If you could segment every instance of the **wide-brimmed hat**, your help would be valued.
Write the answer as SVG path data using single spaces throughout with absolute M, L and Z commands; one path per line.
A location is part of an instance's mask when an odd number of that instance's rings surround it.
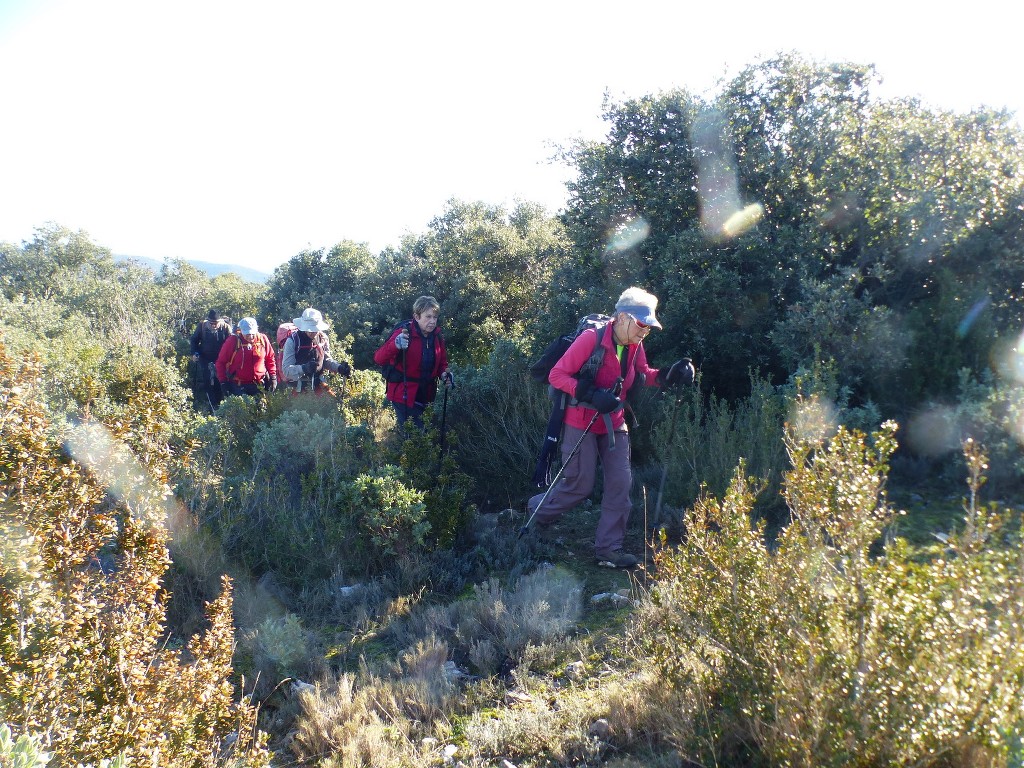
M 638 287 L 630 287 L 621 294 L 615 306 L 616 312 L 626 312 L 643 324 L 662 329 L 662 326 L 656 317 L 655 312 L 658 302 L 657 297 Z
M 219 312 L 215 309 L 210 309 L 207 315 L 207 319 L 211 322 L 216 322 L 219 318 Z
M 248 317 L 250 318 L 243 318 L 239 320 L 238 327 L 239 332 L 243 335 L 258 334 L 258 324 L 255 318 Z
M 303 311 L 301 316 L 294 319 L 293 322 L 299 330 L 310 332 L 327 330 L 329 326 L 323 319 L 321 312 L 312 308 L 308 308 Z

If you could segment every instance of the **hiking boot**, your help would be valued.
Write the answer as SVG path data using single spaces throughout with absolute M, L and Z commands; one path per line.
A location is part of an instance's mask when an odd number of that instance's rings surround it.
M 612 568 L 619 568 L 626 569 L 636 567 L 639 563 L 638 559 L 633 555 L 620 548 L 618 549 L 601 549 L 595 550 L 596 557 L 600 566 Z

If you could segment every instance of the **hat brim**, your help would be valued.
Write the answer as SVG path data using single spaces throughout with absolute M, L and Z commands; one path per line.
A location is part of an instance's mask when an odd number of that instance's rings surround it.
M 320 331 L 326 331 L 330 326 L 324 322 L 316 323 L 305 318 L 293 318 L 293 322 L 299 330 L 307 332 Z
M 617 307 L 617 311 L 625 312 L 631 315 L 639 322 L 659 329 L 663 328 L 653 312 L 650 308 L 642 306 L 624 306 Z

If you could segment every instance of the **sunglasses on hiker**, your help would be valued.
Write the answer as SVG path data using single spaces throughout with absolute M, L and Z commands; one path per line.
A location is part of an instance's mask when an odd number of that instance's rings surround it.
M 641 330 L 649 330 L 651 326 L 639 320 L 634 316 L 630 315 L 638 328 Z

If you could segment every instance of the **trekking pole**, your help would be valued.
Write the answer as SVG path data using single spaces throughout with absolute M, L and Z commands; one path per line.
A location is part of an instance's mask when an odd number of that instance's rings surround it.
M 446 445 L 446 417 L 448 397 L 448 387 L 444 385 L 444 391 L 442 409 L 442 416 L 439 441 L 439 461 L 437 475 L 440 476 L 443 467 L 443 463 Z
M 654 513 L 654 521 L 655 525 L 660 524 L 664 488 L 666 483 L 668 469 L 667 456 L 665 456 L 662 461 L 663 465 L 662 474 L 660 480 Z M 676 396 L 670 427 L 669 434 L 666 443 L 666 451 L 671 446 L 674 436 L 679 409 L 683 397 L 681 393 Z
M 402 376 L 403 390 L 402 401 L 405 408 L 406 420 L 408 420 L 409 407 L 408 402 L 407 375 L 407 361 L 406 354 L 407 348 L 402 348 Z M 403 432 L 407 433 L 407 429 L 405 423 L 402 424 Z
M 596 411 L 593 417 L 568 455 L 535 509 L 521 529 L 518 538 L 521 539 L 526 533 L 531 523 L 547 499 L 549 495 L 556 485 L 560 477 L 567 466 L 579 449 L 583 441 L 597 420 L 600 414 Z
M 207 403 L 211 416 L 216 412 L 210 394 L 211 383 L 207 380 L 203 380 L 201 373 L 203 367 L 201 359 L 191 361 L 191 365 L 193 373 L 192 380 L 193 392 L 201 388 Z

